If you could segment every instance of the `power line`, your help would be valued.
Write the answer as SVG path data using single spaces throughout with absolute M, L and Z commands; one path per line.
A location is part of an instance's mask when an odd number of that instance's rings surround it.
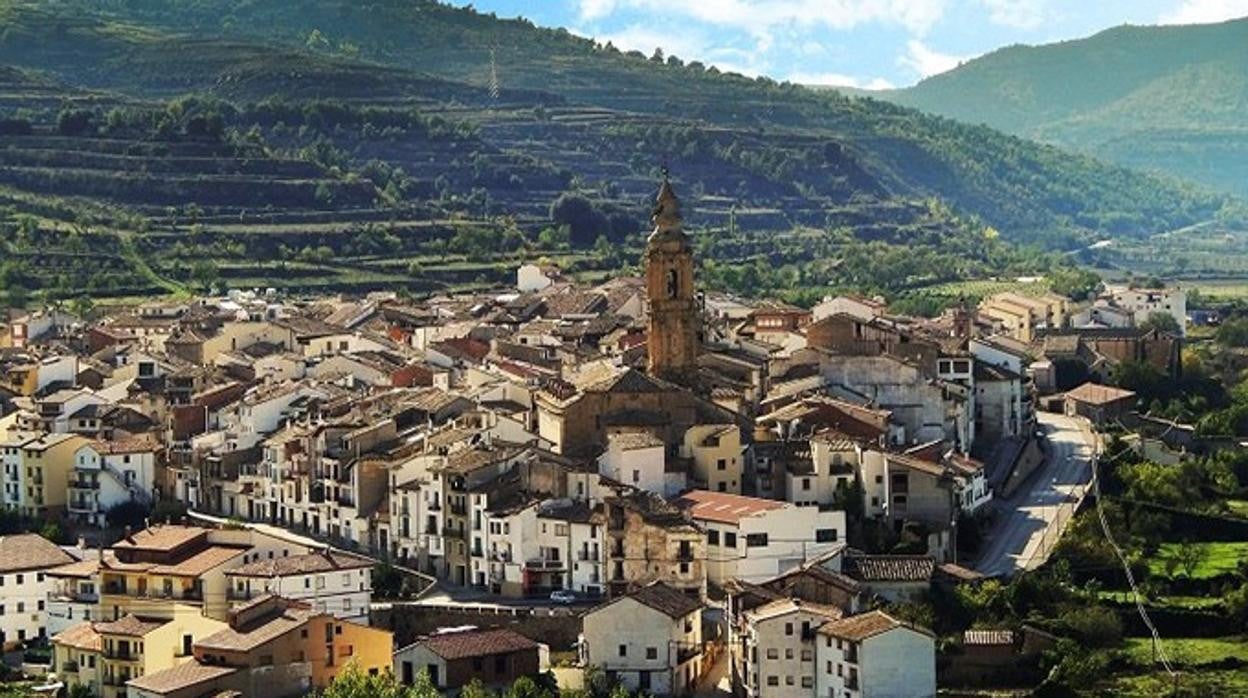
M 1149 632 L 1154 644 L 1154 650 L 1164 669 L 1177 683 L 1178 675 L 1172 666 L 1165 652 L 1162 639 L 1151 619 L 1143 602 L 1143 598 L 1125 554 L 1112 535 L 1103 507 L 1098 474 L 1098 454 L 1094 453 L 1091 461 L 1092 473 L 1092 484 L 1095 495 L 1095 503 L 1098 516 L 1104 535 L 1120 561 L 1133 596 L 1137 611 Z M 1113 456 L 1116 458 L 1129 451 L 1125 450 Z

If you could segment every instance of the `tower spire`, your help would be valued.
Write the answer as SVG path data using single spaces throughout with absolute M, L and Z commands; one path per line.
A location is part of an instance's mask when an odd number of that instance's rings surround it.
M 661 377 L 674 378 L 687 377 L 695 368 L 699 345 L 700 326 L 694 281 L 693 248 L 683 230 L 680 202 L 673 189 L 668 172 L 665 166 L 652 215 L 654 230 L 648 240 L 645 254 L 648 315 L 647 346 L 650 372 Z

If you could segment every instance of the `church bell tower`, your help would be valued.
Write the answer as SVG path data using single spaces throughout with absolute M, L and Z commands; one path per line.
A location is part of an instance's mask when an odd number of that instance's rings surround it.
M 683 231 L 680 204 L 665 173 L 652 216 L 654 229 L 648 239 L 645 254 L 646 293 L 649 310 L 647 343 L 649 372 L 655 376 L 672 379 L 686 376 L 695 368 L 699 345 L 700 316 L 695 294 L 693 252 L 689 239 Z

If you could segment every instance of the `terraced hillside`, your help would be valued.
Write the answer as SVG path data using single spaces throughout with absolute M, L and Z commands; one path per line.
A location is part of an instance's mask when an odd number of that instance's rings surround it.
M 11 250 L 29 249 L 14 233 L 23 213 L 48 230 L 77 228 L 125 245 L 131 276 L 158 290 L 217 284 L 358 290 L 382 285 L 422 292 L 499 282 L 522 259 L 548 257 L 575 272 L 598 276 L 636 261 L 659 169 L 670 167 L 707 262 L 703 278 L 711 285 L 783 292 L 797 301 L 845 286 L 895 294 L 920 286 L 988 274 L 1036 272 L 1057 262 L 1038 250 L 1070 248 L 1109 233 L 1135 235 L 1206 220 L 1227 208 L 1229 201 L 997 134 L 884 104 L 727 75 L 671 60 L 662 64 L 607 49 L 566 34 L 424 2 L 345 3 L 328 0 L 261 3 L 215 1 L 43 4 L 0 0 L 0 60 L 14 65 L 0 73 L 0 189 L 10 215 L 0 230 Z M 32 289 L 65 296 L 58 280 L 17 257 L 0 270 L 0 283 L 24 274 Z M 114 282 L 127 291 L 144 283 Z

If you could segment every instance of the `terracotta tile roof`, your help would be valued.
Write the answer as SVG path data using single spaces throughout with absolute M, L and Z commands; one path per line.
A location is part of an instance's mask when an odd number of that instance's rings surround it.
M 0 536 L 0 573 L 6 573 L 60 566 L 75 561 L 73 557 L 51 542 L 36 533 L 21 534 Z
M 269 614 L 256 621 L 240 627 L 228 627 L 197 642 L 196 646 L 208 649 L 235 652 L 247 652 L 304 626 L 317 613 L 306 607 L 291 607 L 282 609 L 280 613 Z
M 55 567 L 50 569 L 45 572 L 46 576 L 61 577 L 89 578 L 95 574 L 101 567 L 99 559 L 85 559 Z
M 674 618 L 682 618 L 702 608 L 701 601 L 686 594 L 681 591 L 661 582 L 654 582 L 627 595 L 627 597 Z
M 84 622 L 72 626 L 51 638 L 54 643 L 87 651 L 100 652 L 103 647 L 103 639 L 92 622 Z
M 1065 397 L 1080 402 L 1096 405 L 1103 405 L 1134 398 L 1136 393 L 1124 389 L 1087 382 L 1067 392 Z
M 984 575 L 974 570 L 952 563 L 945 563 L 937 566 L 937 571 L 941 574 L 956 581 L 976 581 L 984 579 Z
M 113 547 L 119 549 L 133 549 L 167 551 L 173 550 L 197 538 L 207 535 L 208 529 L 195 526 L 187 526 L 172 524 L 158 524 L 137 532 L 117 542 Z
M 195 660 L 174 667 L 135 678 L 127 682 L 128 687 L 156 694 L 167 694 L 188 689 L 201 684 L 217 680 L 240 671 L 238 667 L 231 667 L 201 664 Z
M 254 577 L 269 577 L 299 575 L 342 570 L 350 570 L 373 567 L 372 561 L 364 558 L 337 552 L 323 553 L 323 552 L 312 553 L 257 561 L 226 571 L 227 575 Z
M 130 613 L 116 620 L 108 622 L 100 622 L 95 624 L 95 630 L 104 635 L 119 635 L 135 637 L 142 637 L 171 621 L 160 619 L 142 619 Z
M 829 620 L 837 620 L 843 616 L 843 612 L 839 607 L 811 602 L 794 598 L 780 598 L 757 607 L 746 612 L 746 616 L 753 621 L 766 620 L 799 611 L 803 611 L 824 617 Z
M 447 633 L 429 637 L 416 643 L 424 646 L 439 657 L 448 660 L 504 654 L 528 650 L 537 650 L 538 643 L 509 629 L 495 629 Z
M 89 446 L 97 453 L 103 455 L 111 455 L 145 453 L 157 451 L 160 447 L 155 438 L 149 435 L 116 441 L 93 441 Z
M 905 626 L 902 622 L 880 611 L 877 610 L 828 622 L 818 628 L 819 633 L 853 641 L 861 641 L 888 631 Z
M 935 566 L 935 560 L 929 556 L 913 555 L 855 555 L 846 555 L 843 564 L 843 570 L 846 575 L 864 582 L 930 582 Z
M 689 513 L 692 518 L 722 523 L 737 524 L 743 518 L 786 507 L 787 503 L 779 501 L 705 490 L 692 490 L 682 495 L 674 503 Z
M 171 565 L 158 565 L 148 570 L 151 574 L 186 577 L 198 577 L 211 570 L 246 552 L 247 548 L 220 546 L 212 546 L 202 550 L 179 562 Z
M 963 633 L 963 645 L 977 645 L 981 646 L 996 645 L 1012 645 L 1014 642 L 1014 635 L 1013 631 L 1006 629 L 990 630 L 980 629 L 978 630 L 968 630 Z

